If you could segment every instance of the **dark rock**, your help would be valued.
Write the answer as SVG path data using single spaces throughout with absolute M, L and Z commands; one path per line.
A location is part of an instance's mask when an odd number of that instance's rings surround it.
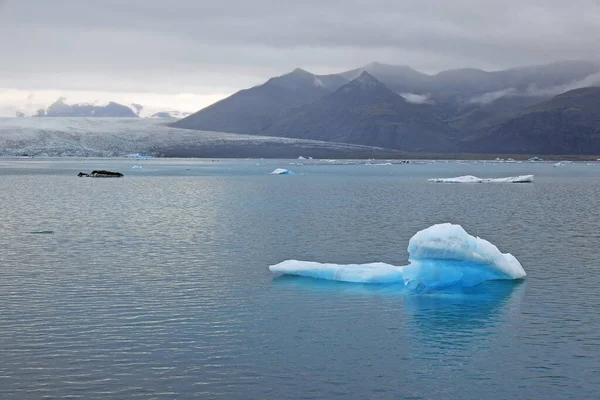
M 122 173 L 109 171 L 105 170 L 95 170 L 88 174 L 81 172 L 78 175 L 78 177 L 85 177 L 104 178 L 120 178 L 124 176 Z

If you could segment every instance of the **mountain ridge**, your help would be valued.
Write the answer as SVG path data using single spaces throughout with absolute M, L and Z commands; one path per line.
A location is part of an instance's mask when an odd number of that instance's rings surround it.
M 286 119 L 277 122 L 262 133 L 277 136 L 284 132 L 287 137 L 348 143 L 381 147 L 404 151 L 452 151 L 456 150 L 451 143 L 454 131 L 434 114 L 430 108 L 411 104 L 364 70 L 359 76 L 332 93 L 319 100 L 308 104 Z M 436 135 L 443 131 L 443 136 Z
M 461 147 L 467 143 L 472 151 L 491 152 L 498 143 L 474 139 L 486 137 L 526 108 L 570 90 L 600 82 L 600 63 L 593 61 L 566 61 L 536 66 L 514 68 L 497 71 L 486 71 L 474 68 L 452 69 L 429 75 L 405 66 L 397 66 L 375 62 L 356 69 L 329 75 L 317 75 L 299 68 L 254 87 L 240 91 L 175 123 L 175 127 L 236 133 L 270 135 L 278 137 L 308 137 L 320 140 L 346 140 L 367 145 L 404 147 L 394 142 L 394 135 L 402 131 L 403 143 L 410 143 L 410 151 L 462 151 Z M 359 100 L 362 111 L 353 108 L 351 99 L 338 97 L 339 103 L 335 107 L 330 96 L 351 82 L 359 83 L 362 78 L 374 79 L 395 95 L 408 101 L 388 100 L 383 108 L 378 109 L 377 98 Z M 408 138 L 409 133 L 400 128 L 402 124 L 413 128 L 412 137 Z M 428 137 L 423 146 L 418 145 L 424 135 Z M 362 112 L 369 107 L 368 101 L 373 101 L 370 112 Z M 455 142 L 454 146 L 446 142 L 450 136 Z M 316 110 L 320 106 L 330 114 Z M 346 117 L 345 121 L 340 121 L 340 114 Z M 477 142 L 480 147 L 472 148 Z M 383 135 L 388 138 L 382 142 Z
M 481 148 L 481 142 L 486 142 L 487 146 L 500 152 L 515 153 L 561 154 L 600 154 L 600 87 L 589 87 L 571 90 L 547 100 L 528 107 L 511 118 L 496 126 L 481 136 L 473 139 L 468 145 L 471 149 Z

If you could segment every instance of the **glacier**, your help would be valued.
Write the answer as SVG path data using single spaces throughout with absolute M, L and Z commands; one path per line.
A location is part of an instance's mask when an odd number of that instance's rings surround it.
M 509 253 L 502 254 L 499 249 L 491 243 L 478 237 L 471 236 L 460 225 L 445 223 L 435 225 L 418 232 L 410 239 L 408 247 L 409 257 L 409 264 L 405 266 L 396 266 L 384 263 L 354 264 L 345 265 L 307 261 L 289 260 L 270 266 L 269 270 L 275 274 L 294 275 L 336 281 L 370 284 L 399 284 L 411 291 L 437 290 L 451 287 L 466 288 L 475 286 L 489 280 L 511 280 L 524 278 L 527 274 L 517 259 Z
M 262 157 L 295 158 L 301 153 L 313 153 L 328 157 L 341 155 L 371 153 L 390 153 L 389 150 L 365 146 L 320 141 L 190 130 L 171 127 L 168 123 L 176 121 L 172 119 L 134 118 L 67 117 L 59 118 L 45 117 L 43 118 L 0 118 L 0 157 L 5 156 L 11 157 L 25 155 L 39 157 L 57 157 L 66 156 L 89 157 L 126 157 L 134 159 L 145 159 L 153 157 L 247 157 L 258 158 Z
M 534 183 L 534 175 L 524 175 L 511 177 L 497 178 L 480 178 L 475 176 L 469 175 L 451 178 L 436 178 L 428 179 L 428 182 L 439 183 Z

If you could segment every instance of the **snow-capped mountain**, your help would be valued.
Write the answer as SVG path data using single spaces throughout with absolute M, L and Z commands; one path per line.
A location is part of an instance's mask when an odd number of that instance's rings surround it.
M 178 119 L 183 118 L 190 114 L 189 112 L 171 109 L 155 107 L 150 107 L 135 103 L 126 105 L 111 101 L 109 102 L 101 102 L 95 101 L 91 102 L 68 104 L 66 98 L 62 97 L 50 104 L 45 104 L 28 102 L 24 104 L 15 105 L 13 104 L 6 104 L 0 105 L 0 117 L 73 117 L 134 118 L 138 117 L 145 118 Z
M 133 103 L 128 106 L 134 111 L 138 117 L 145 118 L 171 118 L 180 119 L 192 114 L 189 112 L 178 110 L 146 106 L 141 105 L 136 103 Z

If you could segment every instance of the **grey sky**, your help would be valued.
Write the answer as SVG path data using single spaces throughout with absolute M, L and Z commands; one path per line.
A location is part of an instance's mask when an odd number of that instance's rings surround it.
M 494 69 L 572 59 L 600 59 L 600 3 L 596 0 L 436 0 L 305 0 L 292 2 L 281 0 L 6 0 L 0 1 L 0 87 L 29 91 L 48 90 L 78 90 L 112 92 L 152 92 L 168 94 L 189 93 L 204 95 L 228 94 L 242 88 L 261 83 L 269 77 L 281 74 L 300 66 L 316 73 L 336 72 L 364 65 L 372 61 L 408 65 L 425 72 L 464 67 Z

